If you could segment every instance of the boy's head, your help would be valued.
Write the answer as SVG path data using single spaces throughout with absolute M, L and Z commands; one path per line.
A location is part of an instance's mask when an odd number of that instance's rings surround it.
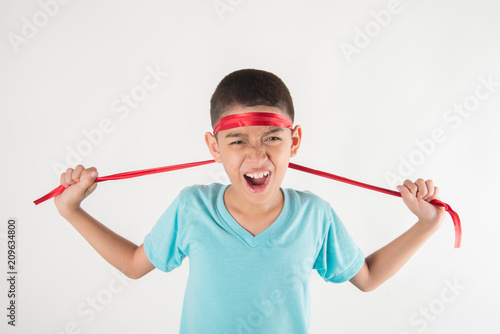
M 289 158 L 295 156 L 300 146 L 302 131 L 299 125 L 293 126 L 294 110 L 291 96 L 285 84 L 274 74 L 260 70 L 244 69 L 228 74 L 218 85 L 211 99 L 211 118 L 214 134 L 209 132 L 205 133 L 205 141 L 212 155 L 216 161 L 222 163 L 231 182 L 231 186 L 225 194 L 231 193 L 231 199 L 242 205 L 249 202 L 256 204 L 275 203 L 282 201 L 282 195 L 280 187 L 288 168 Z
M 258 106 L 260 105 L 279 108 L 282 112 L 290 118 L 293 124 L 294 118 L 294 111 L 293 102 L 289 90 L 280 78 L 273 74 L 262 70 L 252 69 L 242 69 L 231 73 L 224 77 L 217 87 L 211 98 L 210 105 L 211 124 L 213 128 L 217 121 L 228 113 L 232 108 L 239 105 L 249 107 Z

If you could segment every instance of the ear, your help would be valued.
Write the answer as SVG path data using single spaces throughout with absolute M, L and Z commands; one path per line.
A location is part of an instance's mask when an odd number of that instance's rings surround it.
M 213 134 L 209 132 L 205 132 L 205 141 L 210 152 L 212 156 L 216 162 L 221 163 L 221 157 L 218 145 L 217 140 Z
M 292 139 L 291 152 L 290 156 L 293 157 L 296 155 L 300 146 L 302 137 L 302 129 L 300 125 L 296 125 L 292 133 Z

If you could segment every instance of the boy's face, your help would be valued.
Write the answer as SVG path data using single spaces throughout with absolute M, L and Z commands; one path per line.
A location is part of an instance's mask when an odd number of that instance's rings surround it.
M 263 204 L 281 198 L 282 194 L 279 190 L 287 170 L 290 157 L 295 156 L 300 145 L 302 133 L 301 127 L 297 126 L 292 130 L 285 128 L 266 126 L 245 126 L 219 131 L 216 139 L 211 132 L 205 134 L 206 143 L 212 155 L 216 161 L 222 163 L 231 182 L 233 194 L 240 200 L 248 201 L 254 204 Z M 258 112 L 267 112 L 285 115 L 278 107 L 260 106 L 249 107 L 238 105 L 226 112 L 223 116 L 241 113 Z

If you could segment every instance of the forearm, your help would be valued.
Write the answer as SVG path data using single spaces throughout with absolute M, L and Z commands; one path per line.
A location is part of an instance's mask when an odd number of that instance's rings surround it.
M 369 279 L 371 290 L 377 287 L 387 280 L 403 267 L 403 266 L 415 253 L 435 232 L 438 229 L 418 222 L 409 229 L 409 230 L 387 245 L 372 254 L 366 258 L 366 265 L 368 266 L 370 279 Z
M 82 208 L 68 212 L 60 213 L 86 240 L 106 261 L 126 275 L 128 274 L 129 266 L 133 259 L 136 250 L 138 246 L 117 234 L 92 217 L 86 212 Z
M 367 257 L 364 264 L 357 274 L 350 281 L 362 291 L 370 291 L 376 288 L 395 274 L 415 253 L 439 228 L 444 218 L 445 213 L 444 208 L 435 206 L 429 203 L 434 199 L 438 199 L 438 188 L 434 186 L 432 180 L 417 179 L 414 183 L 409 180 L 405 180 L 404 185 L 397 187 L 405 204 L 410 210 L 414 214 L 418 217 L 419 221 L 406 232 L 386 246 Z

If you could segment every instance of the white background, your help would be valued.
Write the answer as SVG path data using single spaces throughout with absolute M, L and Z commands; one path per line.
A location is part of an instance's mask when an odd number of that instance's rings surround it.
M 312 303 L 311 333 L 490 333 L 499 328 L 498 308 L 499 290 L 498 281 L 499 229 L 498 201 L 500 74 L 500 4 L 494 0 L 462 1 L 301 1 L 197 0 L 173 1 L 72 1 L 64 5 L 49 1 L 1 1 L 0 7 L 0 181 L 0 277 L 6 276 L 7 218 L 18 218 L 18 291 L 17 328 L 7 326 L 7 280 L 0 279 L 1 333 L 177 333 L 189 262 L 168 274 L 156 270 L 138 281 L 116 279 L 116 273 L 57 212 L 51 200 L 36 207 L 33 201 L 58 185 L 57 165 L 65 165 L 71 151 L 79 153 L 84 166 L 96 166 L 102 175 L 211 158 L 202 139 L 209 126 L 209 99 L 218 82 L 231 71 L 243 68 L 258 68 L 274 72 L 286 82 L 295 101 L 296 123 L 304 127 L 303 147 L 293 162 L 394 189 L 388 175 L 399 175 L 399 179 L 433 178 L 441 190 L 441 197 L 460 214 L 463 224 L 463 248 L 453 250 L 454 230 L 448 216 L 443 227 L 398 274 L 372 293 L 361 293 L 349 283 L 339 285 L 324 283 L 315 272 L 311 275 Z M 190 184 L 226 181 L 220 166 L 213 165 L 130 180 L 101 183 L 84 205 L 92 215 L 120 234 L 139 244 L 180 189 Z M 365 254 L 371 253 L 408 229 L 416 220 L 399 199 L 291 170 L 283 186 L 310 190 L 330 201 Z M 169 73 L 127 114 L 114 112 L 123 95 L 139 94 L 150 69 Z M 83 132 L 96 133 L 100 123 L 108 118 L 112 130 L 90 143 Z M 447 110 L 467 103 L 470 110 L 462 116 Z M 441 131 L 441 143 L 428 143 L 434 131 Z M 342 48 L 357 49 L 353 54 L 343 53 Z M 483 80 L 495 83 L 487 90 Z M 416 142 L 427 143 L 423 150 Z

